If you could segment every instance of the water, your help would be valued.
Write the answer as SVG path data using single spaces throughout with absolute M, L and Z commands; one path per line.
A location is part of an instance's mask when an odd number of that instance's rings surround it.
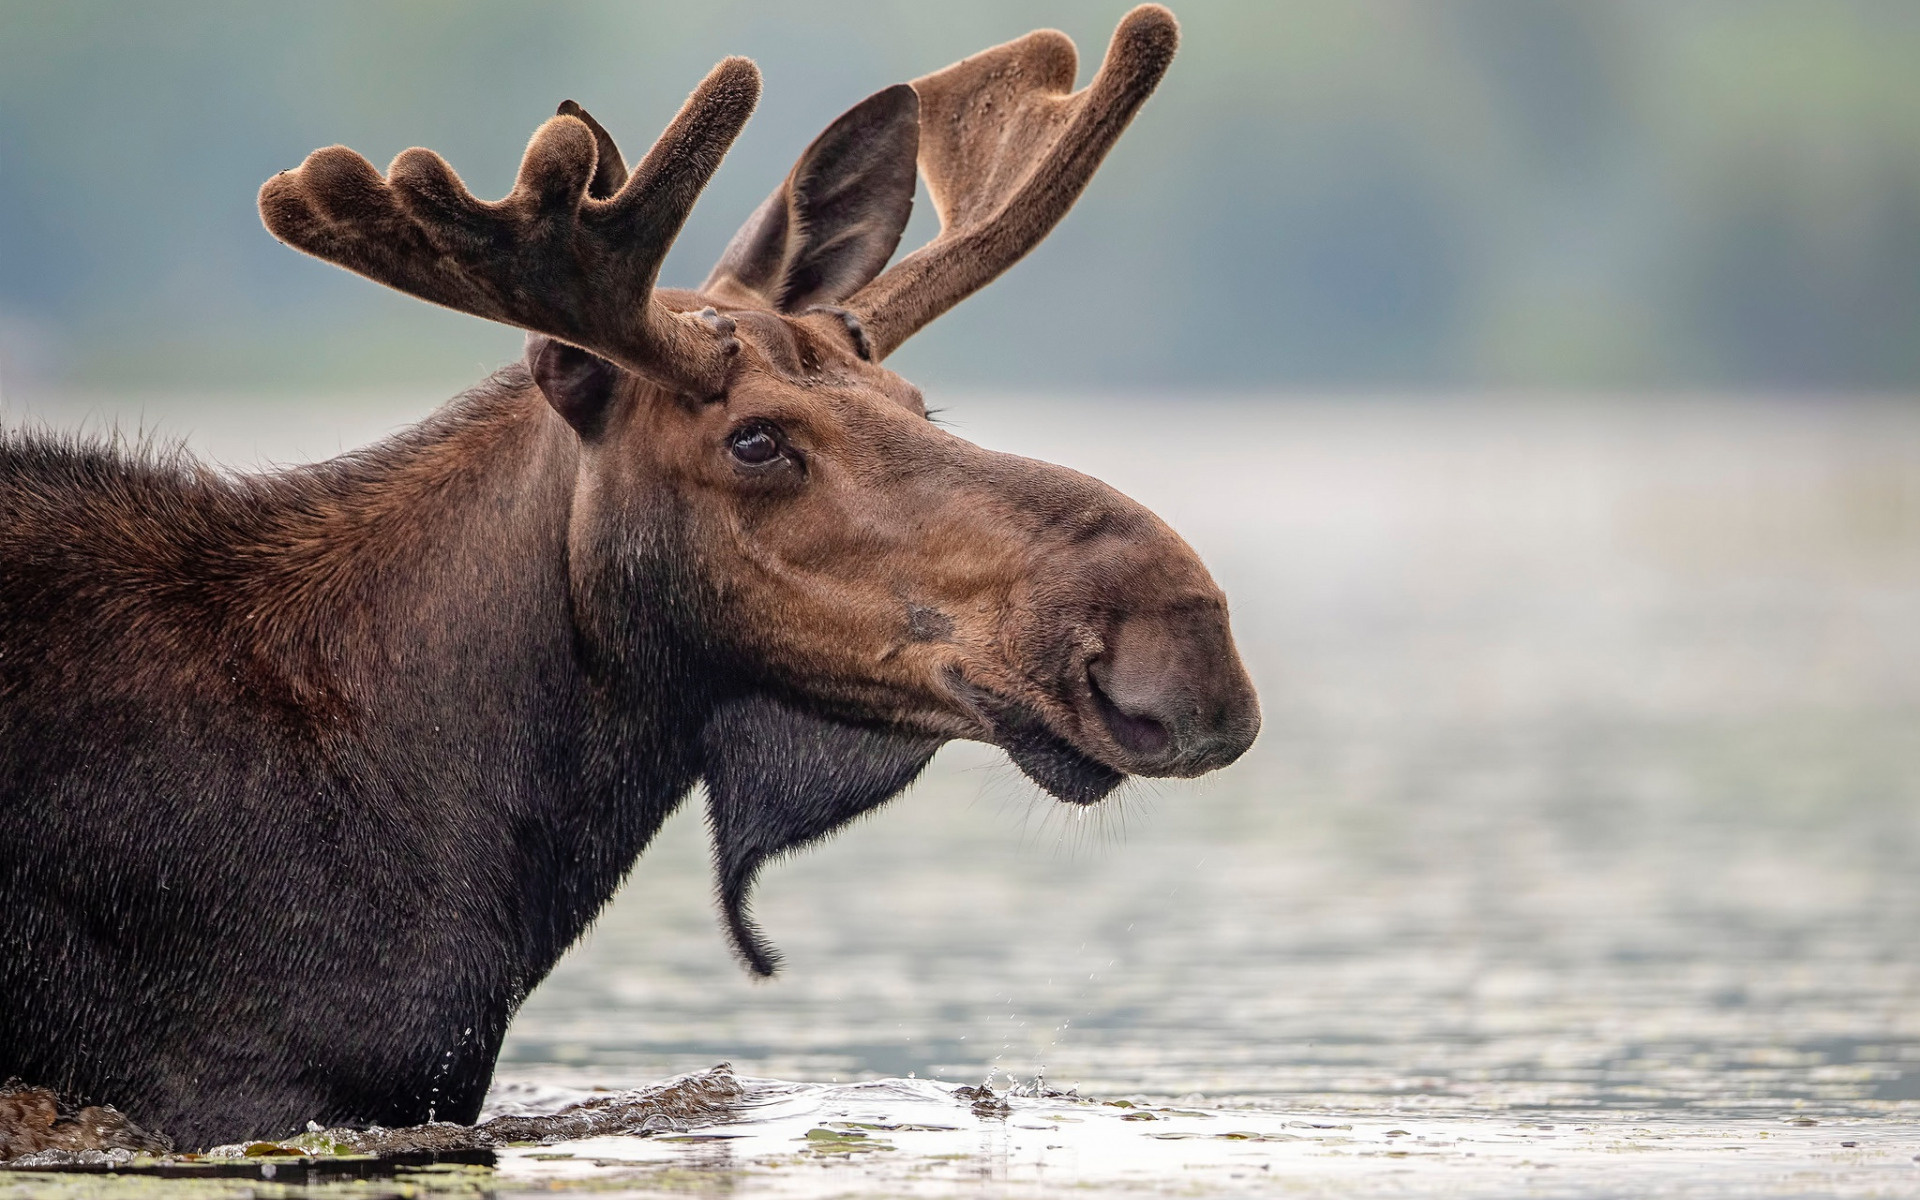
M 1565 1196 L 1911 1194 L 1910 1132 L 1882 1122 L 1760 1124 L 1692 1117 L 1552 1120 L 1369 1113 L 1292 1117 L 1256 1110 L 1016 1100 L 1005 1116 L 975 1117 L 934 1084 L 896 1079 L 853 1085 L 765 1084 L 751 1118 L 680 1139 L 588 1139 L 560 1147 L 506 1151 L 498 1174 L 513 1189 L 580 1184 L 700 1191 L 771 1197 L 866 1195 L 1048 1197 L 1064 1191 L 1111 1197 L 1168 1194 L 1220 1196 L 1487 1195 Z
M 913 792 L 825 846 L 767 870 L 756 908 L 787 965 L 774 982 L 754 985 L 730 959 L 714 916 L 697 805 L 675 816 L 602 921 L 529 1001 L 507 1039 L 494 1107 L 548 1101 L 732 1061 L 764 1102 L 727 1142 L 652 1143 L 509 1163 L 502 1180 L 631 1171 L 639 1181 L 762 1195 L 1166 1190 L 1529 1194 L 1815 1194 L 1920 1191 L 1920 596 L 1920 408 L 1858 401 L 1172 400 L 1161 406 L 1053 398 L 953 399 L 946 419 L 967 437 L 1096 473 L 1155 508 L 1200 549 L 1233 600 L 1237 633 L 1264 700 L 1266 732 L 1244 762 L 1207 781 L 1137 784 L 1104 809 L 1085 814 L 1039 797 L 992 750 L 956 745 Z M 1005 1085 L 1037 1076 L 1081 1095 L 1211 1115 L 1124 1122 L 1129 1109 L 1029 1098 L 984 1121 L 928 1080 Z M 838 1121 L 952 1125 L 890 1134 L 892 1151 L 818 1150 L 804 1132 Z M 312 453 L 272 443 L 273 416 L 238 426 L 208 407 L 188 422 L 221 427 L 228 459 Z M 371 400 L 350 411 L 344 443 L 394 416 Z
M 697 813 L 677 817 L 596 931 L 530 1001 L 509 1038 L 503 1076 L 634 1081 L 730 1058 L 743 1072 L 791 1080 L 1035 1075 L 1100 1096 L 1151 1096 L 1296 1114 L 1434 1121 L 1457 1137 L 1539 1118 L 1564 1130 L 1598 1121 L 1607 1138 L 1652 1125 L 1722 1141 L 1799 1129 L 1812 1147 L 1883 1136 L 1903 1187 L 1920 1183 L 1920 739 L 1920 412 L 1894 405 L 1691 401 L 1549 404 L 1372 400 L 1162 409 L 1050 401 L 956 407 L 949 418 L 971 437 L 1097 473 L 1158 509 L 1199 547 L 1234 600 L 1236 630 L 1264 698 L 1267 731 L 1246 761 L 1210 781 L 1139 786 L 1108 813 L 1078 814 L 1038 797 L 987 750 L 951 747 L 916 791 L 831 844 L 769 871 L 758 907 L 789 963 L 781 979 L 755 986 L 732 965 L 713 925 Z M 1786 1124 L 1794 1116 L 1847 1123 L 1844 1136 Z M 1677 1180 L 1712 1157 L 1669 1161 Z

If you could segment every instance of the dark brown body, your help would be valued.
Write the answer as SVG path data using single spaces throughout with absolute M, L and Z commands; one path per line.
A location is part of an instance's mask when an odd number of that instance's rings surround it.
M 634 653 L 665 686 L 635 695 L 626 666 L 598 656 L 574 612 L 565 545 L 577 442 L 517 369 L 398 443 L 277 478 L 234 481 L 96 450 L 14 440 L 0 455 L 0 819 L 6 829 L 0 888 L 8 903 L 0 929 L 0 1071 L 121 1109 L 188 1146 L 295 1130 L 305 1122 L 397 1124 L 476 1116 L 508 1016 L 598 909 L 700 771 L 694 736 L 714 694 L 666 623 Z
M 436 155 L 410 150 L 383 177 L 348 150 L 321 151 L 262 190 L 262 213 L 277 236 L 416 294 L 532 329 L 527 356 L 401 437 L 326 463 L 258 477 L 212 474 L 187 460 L 21 434 L 0 441 L 0 1073 L 57 1089 L 76 1104 L 111 1104 L 189 1147 L 326 1125 L 474 1119 L 512 1012 L 605 903 L 665 818 L 704 780 L 725 922 L 749 968 L 771 974 L 776 961 L 746 913 L 758 867 L 897 795 L 949 738 L 990 740 L 1053 795 L 1092 804 L 1132 774 L 1193 776 L 1233 761 L 1255 737 L 1259 711 L 1229 634 L 1224 598 L 1189 547 L 1141 506 L 1074 471 L 976 448 L 928 422 L 920 394 L 877 359 L 1032 245 L 1063 213 L 1172 55 L 1172 18 L 1151 7 L 1129 15 L 1095 84 L 1072 95 L 1071 44 L 1040 33 L 864 101 L 821 136 L 696 292 L 655 291 L 657 260 L 758 93 L 750 63 L 723 63 L 631 176 L 604 130 L 571 103 L 534 138 L 515 194 L 493 206 L 473 200 Z M 943 237 L 882 275 L 911 201 L 915 150 L 943 211 Z M 972 152 L 986 114 L 1030 128 L 998 143 L 1021 170 Z

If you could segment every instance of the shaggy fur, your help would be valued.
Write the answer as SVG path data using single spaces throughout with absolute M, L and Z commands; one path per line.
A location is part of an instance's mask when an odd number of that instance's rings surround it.
M 350 150 L 324 150 L 262 191 L 263 218 L 290 242 L 416 295 L 535 330 L 525 357 L 410 432 L 331 462 L 252 477 L 214 473 L 183 457 L 19 433 L 0 437 L 0 1069 L 82 1107 L 110 1104 L 189 1147 L 326 1127 L 474 1120 L 511 1015 L 611 896 L 662 822 L 704 778 L 725 924 L 748 967 L 769 974 L 776 958 L 746 914 L 761 864 L 867 813 L 909 784 L 944 739 L 990 740 L 1060 799 L 1091 804 L 1131 774 L 1194 775 L 1231 763 L 1256 736 L 1258 705 L 1233 646 L 1224 597 L 1190 548 L 1141 506 L 1075 471 L 979 449 L 928 422 L 918 390 L 875 362 L 932 303 L 901 312 L 852 305 L 900 237 L 915 145 L 927 164 L 929 96 L 991 143 L 985 117 L 929 83 L 879 92 L 822 135 L 728 251 L 711 294 L 654 290 L 659 258 L 752 102 L 751 64 L 723 63 L 631 174 L 604 129 L 571 102 L 537 134 L 513 196 L 484 206 L 428 151 L 407 151 L 384 180 Z M 1158 9 L 1131 16 L 1099 81 L 1064 107 L 1009 105 L 1008 162 L 981 148 L 961 165 L 991 179 L 1050 178 L 1019 241 L 1055 222 L 1139 100 Z M 1059 84 L 1058 35 L 1035 35 L 939 79 Z M 1060 150 L 1034 150 L 1033 112 L 1064 114 Z M 46 1105 L 17 1099 L 0 1113 L 38 1122 Z
M 276 476 L 234 479 L 94 447 L 15 438 L 0 446 L 0 632 L 0 819 L 6 826 L 0 934 L 0 1070 L 92 1102 L 113 1101 L 188 1146 L 289 1131 L 306 1122 L 401 1124 L 476 1116 L 508 1016 L 598 909 L 699 771 L 692 741 L 712 697 L 671 614 L 575 612 L 611 597 L 568 587 L 565 534 L 576 448 L 518 368 L 480 388 L 414 433 L 371 452 Z M 626 643 L 582 637 L 575 625 L 645 625 L 651 636 Z M 639 592 L 690 597 L 678 580 Z M 632 568 L 671 575 L 670 555 Z

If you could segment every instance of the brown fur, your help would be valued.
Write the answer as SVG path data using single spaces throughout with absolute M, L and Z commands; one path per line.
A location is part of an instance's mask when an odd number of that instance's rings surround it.
M 1140 505 L 1071 469 L 980 449 L 930 422 L 919 391 L 875 360 L 1018 257 L 1059 220 L 1167 64 L 1172 18 L 1151 5 L 1128 15 L 1094 84 L 1071 97 L 1071 44 L 1039 33 L 863 102 L 820 137 L 730 246 L 705 291 L 656 290 L 659 261 L 758 94 L 751 63 L 723 62 L 631 173 L 602 126 L 570 102 L 534 136 L 513 194 L 493 205 L 473 199 L 438 155 L 408 150 L 384 176 L 344 147 L 321 151 L 261 190 L 266 225 L 300 248 L 423 298 L 532 330 L 525 358 L 412 431 L 363 452 L 281 473 L 229 478 L 174 459 L 26 436 L 0 442 L 0 1005 L 0 1069 L 94 1105 L 111 1101 L 191 1146 L 326 1125 L 473 1121 L 513 1010 L 600 910 L 668 814 L 704 780 L 726 926 L 751 970 L 775 969 L 746 905 L 758 869 L 897 795 L 949 738 L 987 740 L 1061 800 L 1092 804 L 1132 775 L 1194 776 L 1234 761 L 1258 732 L 1258 703 L 1233 645 L 1225 598 L 1191 548 Z M 916 155 L 942 213 L 941 237 L 877 278 L 905 223 Z M 47 1136 L 40 1101 L 17 1100 L 17 1120 Z
M 918 391 L 884 368 L 859 359 L 833 316 L 788 317 L 737 309 L 740 354 L 723 405 L 649 400 L 642 380 L 587 455 L 595 489 L 625 499 L 665 480 L 691 513 L 691 546 L 719 581 L 732 636 L 748 643 L 770 677 L 837 711 L 935 736 L 1000 740 L 989 714 L 954 690 L 953 679 L 1031 711 L 1091 758 L 1132 773 L 1193 774 L 1220 765 L 1212 742 L 1187 743 L 1187 759 L 1154 759 L 1119 745 L 1087 683 L 1086 668 L 1127 618 L 1211 623 L 1210 660 L 1186 674 L 1219 694 L 1195 702 L 1194 722 L 1237 741 L 1250 693 L 1225 634 L 1226 601 L 1189 548 L 1154 515 L 1099 482 L 1064 468 L 983 450 L 928 421 Z M 729 431 L 757 421 L 779 428 L 806 465 L 748 481 L 715 448 Z M 914 613 L 938 614 L 938 639 L 914 632 Z M 668 296 L 667 303 L 693 304 L 704 297 Z
M 1070 95 L 1077 57 L 1065 35 L 1042 30 L 867 100 L 824 133 L 743 229 L 699 294 L 651 291 L 660 258 L 757 96 L 758 75 L 745 59 L 720 64 L 629 178 L 605 129 L 571 101 L 533 137 L 513 193 L 495 205 L 474 200 L 439 156 L 413 149 L 397 157 L 386 179 L 344 147 L 321 151 L 261 190 L 262 219 L 289 243 L 415 295 L 582 346 L 636 373 L 609 384 L 565 348 L 534 350 L 532 370 L 556 408 L 588 436 L 592 504 L 607 487 L 624 502 L 666 479 L 716 543 L 700 551 L 753 632 L 754 654 L 777 679 L 802 680 L 810 699 L 937 736 L 994 737 L 993 720 L 951 686 L 954 678 L 1039 718 L 1086 755 L 1122 770 L 1175 775 L 1211 769 L 1220 756 L 1189 741 L 1183 755 L 1144 755 L 1120 744 L 1089 665 L 1108 653 L 1120 606 L 1155 609 L 1183 629 L 1217 625 L 1197 669 L 1228 672 L 1223 697 L 1182 701 L 1191 725 L 1209 705 L 1247 708 L 1249 692 L 1224 632 L 1224 600 L 1184 543 L 1138 506 L 1073 473 L 993 458 L 925 424 L 917 390 L 871 362 L 1022 256 L 1062 218 L 1172 60 L 1178 28 L 1165 8 L 1143 4 L 1123 19 L 1093 84 Z M 709 448 L 752 421 L 774 428 L 817 479 L 769 472 L 747 487 L 737 473 L 715 477 Z M 915 154 L 943 222 L 935 241 L 875 279 L 905 225 Z M 902 612 L 936 611 L 951 634 L 937 643 L 900 637 Z M 1133 640 L 1164 666 L 1193 656 L 1161 648 L 1133 611 Z M 1048 613 L 1045 635 L 1029 631 L 1035 611 Z M 1036 663 L 1074 682 L 1033 678 Z M 1061 622 L 1080 624 L 1063 650 Z

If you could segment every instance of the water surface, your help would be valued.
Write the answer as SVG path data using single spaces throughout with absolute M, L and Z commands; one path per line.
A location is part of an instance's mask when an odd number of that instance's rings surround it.
M 1816 1194 L 1920 1191 L 1920 408 L 1863 401 L 1171 398 L 1161 403 L 1009 397 L 952 399 L 944 418 L 967 437 L 1098 474 L 1156 509 L 1200 548 L 1233 600 L 1236 630 L 1264 700 L 1266 732 L 1242 764 L 1197 783 L 1139 783 L 1093 813 L 1040 798 L 993 750 L 951 746 L 913 792 L 827 845 L 767 870 L 756 908 L 787 963 L 776 981 L 753 984 L 730 958 L 714 917 L 697 804 L 675 817 L 594 931 L 529 1000 L 506 1043 L 495 1107 L 638 1084 L 725 1060 L 759 1080 L 765 1107 L 725 1143 L 645 1143 L 517 1164 L 504 1177 L 530 1184 L 585 1160 L 677 1163 L 685 1186 L 758 1194 L 1181 1189 L 1503 1194 Z M 228 460 L 309 455 L 411 415 L 371 400 L 339 409 L 347 434 L 147 401 L 166 429 L 214 428 Z M 1008 1118 L 978 1118 L 939 1085 L 1035 1081 L 1090 1097 L 1211 1115 L 1125 1122 L 1125 1108 L 1023 1099 Z M 953 1125 L 895 1136 L 888 1152 L 815 1154 L 805 1131 L 834 1122 Z M 635 1186 L 669 1182 L 638 1164 Z
M 1734 1134 L 1789 1130 L 1827 1152 L 1874 1132 L 1907 1188 L 1920 1182 L 1920 639 L 1920 411 L 1890 403 L 1693 400 L 1590 402 L 1344 400 L 1144 405 L 1035 399 L 956 403 L 947 419 L 977 441 L 1079 466 L 1151 504 L 1200 548 L 1233 599 L 1236 629 L 1264 700 L 1266 732 L 1244 762 L 1208 781 L 1138 784 L 1105 810 L 1082 814 L 1039 797 L 991 750 L 953 746 L 914 792 L 830 844 L 768 871 L 758 908 L 789 964 L 770 985 L 745 980 L 714 930 L 697 813 L 677 816 L 594 933 L 530 1001 L 509 1038 L 502 1077 L 630 1082 L 727 1059 L 756 1076 L 827 1082 L 892 1077 L 1045 1081 L 1102 1097 L 1136 1096 L 1359 1119 L 1432 1120 L 1466 1138 L 1492 1120 Z M 1829 1137 L 1793 1118 L 1850 1123 Z

